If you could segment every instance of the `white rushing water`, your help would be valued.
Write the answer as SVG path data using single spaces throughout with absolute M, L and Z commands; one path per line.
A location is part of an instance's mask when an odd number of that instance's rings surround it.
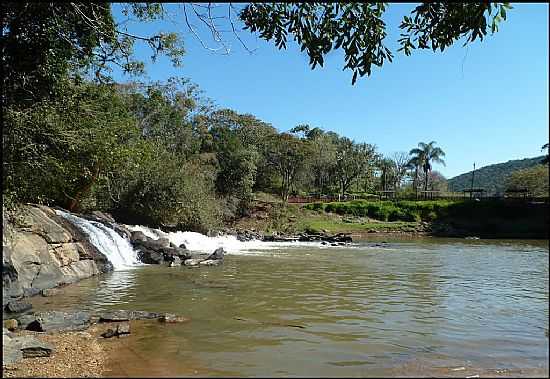
M 213 252 L 217 247 L 223 247 L 228 254 L 252 254 L 267 250 L 279 249 L 285 247 L 308 247 L 312 246 L 319 247 L 323 246 L 318 242 L 265 242 L 258 240 L 244 241 L 239 241 L 235 236 L 229 235 L 211 237 L 195 232 L 184 231 L 170 232 L 165 232 L 159 229 L 155 229 L 139 225 L 125 225 L 126 228 L 132 231 L 140 231 L 150 238 L 157 239 L 163 237 L 168 239 L 177 246 L 184 244 L 188 250 L 209 253 Z
M 56 209 L 56 213 L 66 219 L 85 233 L 88 237 L 90 242 L 102 253 L 106 256 L 109 261 L 113 264 L 114 270 L 122 270 L 141 265 L 137 257 L 137 253 L 132 247 L 130 241 L 122 237 L 114 230 L 101 223 L 87 220 L 66 212 Z

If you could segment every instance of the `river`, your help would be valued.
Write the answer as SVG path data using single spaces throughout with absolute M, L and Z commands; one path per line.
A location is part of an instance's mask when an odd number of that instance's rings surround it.
M 166 325 L 155 322 L 138 323 L 118 354 L 112 355 L 111 375 L 148 376 L 373 376 L 437 375 L 443 372 L 479 372 L 485 370 L 507 370 L 536 369 L 535 373 L 548 374 L 548 257 L 548 241 L 474 240 L 430 238 L 398 239 L 388 237 L 383 240 L 356 241 L 352 246 L 330 247 L 307 245 L 251 250 L 227 255 L 223 266 L 202 268 L 143 266 L 111 273 L 66 287 L 63 295 L 33 300 L 35 309 L 78 309 L 91 310 L 128 309 L 177 313 L 192 319 L 187 323 Z

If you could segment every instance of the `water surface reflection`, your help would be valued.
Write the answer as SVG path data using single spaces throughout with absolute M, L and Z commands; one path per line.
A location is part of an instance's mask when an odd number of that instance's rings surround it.
M 36 300 L 36 307 L 74 308 L 94 310 L 131 309 L 179 313 L 192 318 L 192 323 L 162 327 L 157 324 L 146 326 L 131 340 L 133 350 L 152 360 L 161 359 L 171 362 L 195 362 L 208 369 L 209 375 L 278 376 L 361 376 L 384 375 L 417 361 L 436 367 L 467 365 L 488 368 L 548 368 L 548 244 L 514 241 L 474 241 L 427 239 L 389 242 L 380 246 L 365 242 L 350 248 L 319 249 L 314 247 L 267 251 L 245 256 L 229 255 L 222 267 L 196 269 L 159 267 L 152 266 L 114 273 L 82 282 L 65 290 L 65 296 Z M 175 363 L 167 368 L 167 375 L 177 375 L 184 368 Z

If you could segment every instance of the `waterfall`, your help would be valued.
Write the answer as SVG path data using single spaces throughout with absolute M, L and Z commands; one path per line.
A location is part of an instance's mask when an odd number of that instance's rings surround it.
M 226 235 L 214 237 L 209 237 L 200 233 L 187 231 L 165 232 L 161 230 L 139 225 L 123 225 L 132 232 L 137 231 L 143 232 L 148 237 L 153 239 L 164 238 L 168 238 L 170 242 L 177 246 L 184 244 L 186 248 L 192 251 L 207 253 L 212 253 L 216 248 L 223 247 L 228 254 L 253 254 L 268 250 L 274 250 L 286 247 L 301 247 L 305 248 L 310 247 L 323 247 L 319 242 L 264 242 L 259 240 L 243 241 L 239 241 L 234 235 Z
M 88 236 L 90 242 L 102 253 L 103 253 L 112 264 L 115 270 L 122 270 L 141 265 L 137 257 L 137 254 L 132 247 L 131 242 L 120 236 L 117 232 L 101 223 L 84 219 L 64 211 L 56 210 L 57 214 L 63 217 L 80 229 Z

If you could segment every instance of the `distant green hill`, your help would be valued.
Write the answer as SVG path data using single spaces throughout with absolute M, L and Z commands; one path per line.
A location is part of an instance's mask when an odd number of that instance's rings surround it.
M 511 160 L 504 163 L 500 163 L 486 166 L 475 170 L 474 187 L 477 188 L 484 188 L 489 195 L 500 194 L 504 192 L 505 182 L 508 175 L 514 171 L 526 168 L 528 168 L 540 163 L 544 156 L 538 156 L 540 157 L 529 158 L 518 160 Z M 472 172 L 471 171 L 457 176 L 448 180 L 450 190 L 455 191 L 460 191 L 471 187 Z

